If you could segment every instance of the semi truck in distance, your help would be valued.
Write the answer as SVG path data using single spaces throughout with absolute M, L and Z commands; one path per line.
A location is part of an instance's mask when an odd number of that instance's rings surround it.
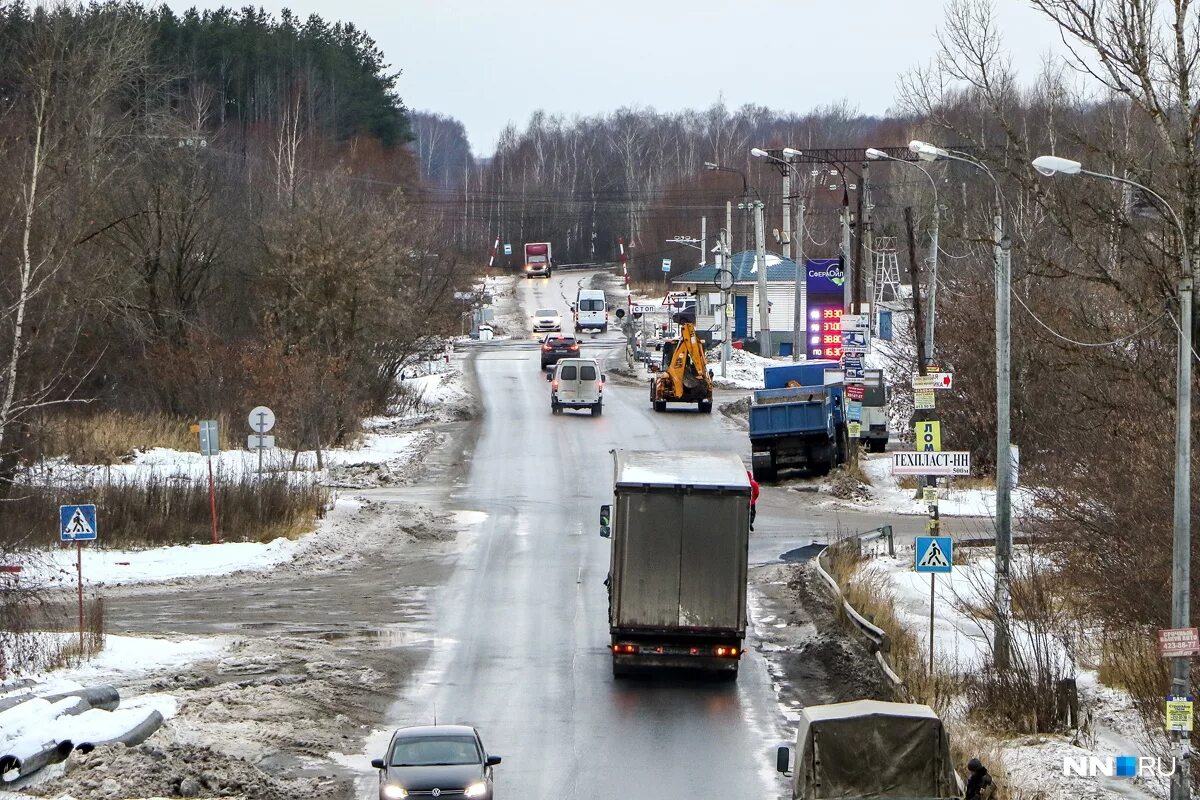
M 708 671 L 726 680 L 736 680 L 746 626 L 746 609 L 750 488 L 747 470 L 737 454 L 701 451 L 655 452 L 615 450 L 613 502 L 601 507 L 601 535 L 611 539 L 610 568 L 608 580 L 612 667 L 616 679 L 646 669 L 679 668 Z

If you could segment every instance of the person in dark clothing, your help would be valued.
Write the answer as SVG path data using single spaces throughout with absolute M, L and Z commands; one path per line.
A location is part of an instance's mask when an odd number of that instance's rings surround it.
M 978 758 L 972 758 L 967 765 L 970 775 L 966 785 L 964 800 L 985 800 L 990 797 L 993 786 L 993 781 L 987 769 Z

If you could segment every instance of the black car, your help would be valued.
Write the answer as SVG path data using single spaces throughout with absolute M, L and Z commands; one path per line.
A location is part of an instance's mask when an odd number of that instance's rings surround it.
M 542 343 L 540 363 L 543 370 L 552 365 L 557 363 L 560 358 L 580 355 L 580 345 L 575 337 L 558 334 L 546 336 Z
M 488 755 L 475 728 L 463 725 L 434 725 L 402 728 L 395 731 L 389 744 L 385 758 L 372 760 L 372 766 L 380 771 L 379 800 L 426 797 L 453 800 L 468 798 L 475 800 L 493 800 L 493 767 L 501 762 L 501 757 Z

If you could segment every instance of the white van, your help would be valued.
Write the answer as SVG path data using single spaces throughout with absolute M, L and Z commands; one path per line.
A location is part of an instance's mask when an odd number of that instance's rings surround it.
M 601 332 L 606 332 L 608 327 L 608 313 L 605 295 L 602 290 L 588 289 L 579 289 L 574 307 L 574 327 L 576 332 L 589 329 L 597 329 Z
M 558 414 L 567 408 L 580 409 L 589 408 L 594 417 L 602 413 L 602 391 L 606 376 L 600 373 L 598 362 L 594 359 L 574 358 L 564 358 L 557 362 L 553 371 L 547 374 L 547 380 L 551 382 L 550 402 L 552 413 Z

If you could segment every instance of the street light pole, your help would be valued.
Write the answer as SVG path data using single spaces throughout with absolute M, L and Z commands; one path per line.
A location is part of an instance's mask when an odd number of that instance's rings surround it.
M 1036 170 L 1045 176 L 1082 174 L 1140 189 L 1153 198 L 1169 213 L 1179 233 L 1181 269 L 1177 286 L 1180 313 L 1176 381 L 1176 411 L 1171 602 L 1171 624 L 1174 629 L 1190 627 L 1190 590 L 1191 543 L 1190 526 L 1191 484 L 1191 406 L 1193 335 L 1193 293 L 1196 278 L 1191 263 L 1186 231 L 1176 211 L 1165 199 L 1148 187 L 1127 178 L 1084 170 L 1079 162 L 1054 156 L 1040 156 L 1032 162 Z M 1171 800 L 1186 800 L 1191 795 L 1187 755 L 1189 745 L 1184 737 L 1176 770 L 1172 777 Z M 1190 693 L 1190 656 L 1176 656 L 1172 665 L 1172 694 L 1182 698 Z
M 950 159 L 968 164 L 985 173 L 994 184 L 996 209 L 993 219 L 996 333 L 996 474 L 997 494 L 996 501 L 995 602 L 997 609 L 994 649 L 994 659 L 997 670 L 1004 671 L 1009 668 L 1011 645 L 1011 589 L 1012 511 L 1011 507 L 1012 473 L 1010 422 L 1011 413 L 1009 288 L 1011 279 L 1010 246 L 1003 232 L 1002 197 L 999 182 L 985 164 L 961 153 L 957 153 L 914 139 L 908 148 L 924 160 Z

